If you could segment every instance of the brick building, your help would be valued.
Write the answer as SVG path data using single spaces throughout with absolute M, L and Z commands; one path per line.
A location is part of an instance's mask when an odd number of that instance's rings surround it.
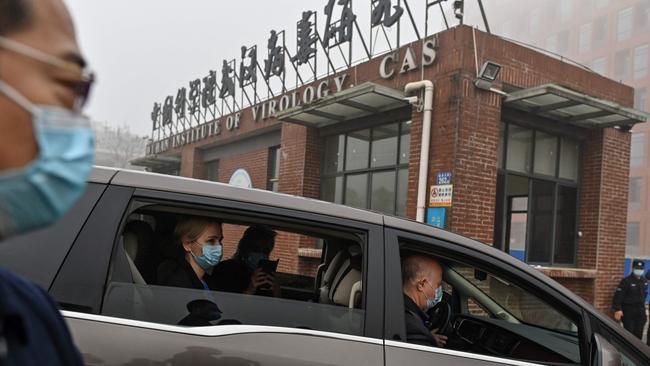
M 650 111 L 648 96 L 650 89 L 650 0 L 577 0 L 573 1 L 549 0 L 542 2 L 531 0 L 486 0 L 486 5 L 493 32 L 503 36 L 527 43 L 586 65 L 595 72 L 635 88 L 634 107 L 639 110 Z M 642 258 L 650 266 L 650 153 L 649 144 L 650 132 L 648 124 L 637 124 L 632 130 L 625 269 L 625 273 L 629 275 L 632 258 Z M 473 13 L 468 22 L 475 24 L 483 24 L 479 15 Z M 493 11 L 498 7 L 507 11 Z
M 609 305 L 613 289 L 621 274 L 625 250 L 626 206 L 629 168 L 630 129 L 645 118 L 633 109 L 634 89 L 582 68 L 488 34 L 459 26 L 351 67 L 235 113 L 150 144 L 147 155 L 136 162 L 154 171 L 267 189 L 415 218 L 423 128 L 422 93 L 415 105 L 406 100 L 406 84 L 429 79 L 434 85 L 428 164 L 426 206 L 443 206 L 445 218 L 436 210 L 438 225 L 506 251 L 536 266 L 604 311 Z M 309 271 L 318 253 L 318 244 L 298 237 L 280 239 L 276 255 L 290 259 L 280 262 L 287 271 Z M 478 67 L 489 61 L 501 66 L 501 73 L 492 85 L 475 86 Z M 431 195 L 430 189 L 450 187 L 442 183 L 452 184 L 451 206 Z

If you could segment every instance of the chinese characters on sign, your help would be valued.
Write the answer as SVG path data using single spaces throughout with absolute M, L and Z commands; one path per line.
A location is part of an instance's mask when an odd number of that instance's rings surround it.
M 268 54 L 268 58 L 265 62 L 265 72 L 264 76 L 266 80 L 273 76 L 277 76 L 282 77 L 284 73 L 285 69 L 285 64 L 284 59 L 285 59 L 283 47 L 282 45 L 278 45 L 278 34 L 275 30 L 271 30 L 271 35 L 269 39 L 267 44 Z M 283 39 L 284 37 L 284 33 L 282 33 Z
M 297 27 L 297 50 L 296 55 L 290 60 L 298 65 L 303 65 L 316 56 L 317 50 L 316 46 L 318 40 L 318 36 L 316 28 L 316 22 L 312 23 L 311 18 L 316 16 L 316 13 L 312 11 L 303 12 L 302 18 Z
M 391 27 L 398 22 L 402 15 L 404 10 L 401 6 L 397 5 L 393 6 L 394 12 L 391 11 L 391 0 L 372 0 L 372 4 L 374 7 L 371 14 L 371 24 L 373 27 L 381 25 L 385 27 Z
M 356 19 L 351 7 L 351 0 L 329 0 L 327 5 L 324 11 L 327 16 L 324 39 L 325 46 L 331 48 L 347 42 L 351 42 L 353 35 L 353 26 Z M 332 20 L 336 3 L 343 6 L 339 20 L 334 22 Z
M 447 185 L 434 185 L 430 187 L 429 207 L 452 207 L 453 189 L 453 185 L 449 184 Z
M 157 144 L 161 146 L 176 146 L 186 141 L 194 141 L 195 137 L 205 135 L 200 133 L 202 125 L 210 126 L 220 119 L 230 118 L 232 127 L 237 125 L 234 114 L 241 113 L 246 99 L 252 110 L 256 120 L 263 120 L 291 106 L 310 103 L 323 97 L 328 85 L 325 81 L 313 86 L 307 83 L 318 80 L 318 75 L 334 76 L 340 72 L 342 58 L 348 68 L 352 65 L 353 43 L 359 40 L 365 50 L 367 59 L 372 59 L 373 49 L 369 49 L 359 26 L 358 20 L 352 0 L 322 0 L 324 4 L 324 26 L 319 28 L 317 11 L 304 11 L 296 23 L 295 54 L 286 47 L 285 31 L 272 30 L 266 44 L 266 52 L 258 53 L 258 46 L 242 46 L 237 60 L 223 61 L 216 71 L 212 70 L 205 76 L 192 80 L 174 94 L 166 95 L 162 101 L 154 104 L 151 114 L 153 142 L 162 142 L 173 137 L 177 143 Z M 387 78 L 431 65 L 435 59 L 437 40 L 421 37 L 408 0 L 372 0 L 359 3 L 369 6 L 371 43 L 373 27 L 397 28 L 397 44 L 388 43 L 389 51 L 381 62 L 380 77 Z M 417 39 L 421 42 L 422 52 L 417 53 L 414 46 L 409 47 L 403 55 L 395 52 L 400 46 L 400 25 L 406 21 L 410 21 Z M 287 79 L 296 78 L 295 92 L 288 93 Z M 268 89 L 267 98 L 261 98 L 257 87 Z M 319 53 L 323 54 L 326 58 L 324 63 L 318 63 Z M 303 77 L 308 68 L 311 75 L 309 79 Z M 214 135 L 219 129 L 215 127 L 210 130 Z M 276 95 L 280 82 L 282 92 Z M 386 28 L 381 31 L 386 35 Z

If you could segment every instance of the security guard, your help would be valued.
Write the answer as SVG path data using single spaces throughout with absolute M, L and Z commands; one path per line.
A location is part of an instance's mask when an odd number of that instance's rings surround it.
M 624 328 L 636 336 L 641 339 L 647 318 L 645 311 L 645 304 L 648 293 L 648 281 L 644 276 L 644 262 L 640 260 L 634 260 L 632 266 L 632 273 L 621 281 L 616 290 L 613 301 L 614 317 L 616 321 L 623 321 Z

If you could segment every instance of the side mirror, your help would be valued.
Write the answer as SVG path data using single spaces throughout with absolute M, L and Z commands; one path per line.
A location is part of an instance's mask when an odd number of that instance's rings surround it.
M 621 356 L 617 349 L 613 346 L 598 333 L 594 333 L 591 344 L 591 359 L 590 366 L 618 366 L 622 364 Z

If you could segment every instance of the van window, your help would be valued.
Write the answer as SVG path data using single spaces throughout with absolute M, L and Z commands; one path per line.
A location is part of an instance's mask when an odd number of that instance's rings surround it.
M 499 357 L 545 363 L 579 364 L 581 360 L 577 322 L 537 293 L 518 286 L 512 281 L 471 264 L 413 250 L 415 244 L 408 243 L 402 251 L 402 280 L 405 297 L 405 316 L 407 335 L 407 342 L 417 340 L 421 344 L 411 318 L 419 313 L 418 319 L 425 324 L 435 339 L 429 346 Z M 442 281 L 443 296 L 433 309 L 426 309 L 424 299 L 433 299 L 434 290 L 429 288 L 438 286 L 438 281 Z M 436 343 L 439 335 L 447 336 L 446 344 Z M 421 332 L 426 332 L 426 328 L 420 328 Z M 423 306 L 417 311 L 416 306 Z
M 301 328 L 359 335 L 363 332 L 364 307 L 363 286 L 365 241 L 364 234 L 300 223 L 275 221 L 202 210 L 179 209 L 164 205 L 153 205 L 136 210 L 127 217 L 112 260 L 112 269 L 105 294 L 101 314 L 111 316 L 173 325 L 198 326 L 243 324 Z M 202 240 L 213 240 L 208 245 L 222 243 L 222 258 L 216 266 L 206 268 L 201 280 L 195 267 L 201 268 L 201 258 L 206 252 Z M 215 236 L 196 239 L 202 233 Z

